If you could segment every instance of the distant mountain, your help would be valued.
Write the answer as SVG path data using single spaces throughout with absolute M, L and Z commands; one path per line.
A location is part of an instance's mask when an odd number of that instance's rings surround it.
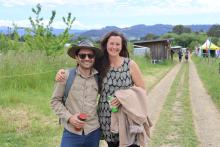
M 172 31 L 172 28 L 175 26 L 170 25 L 158 24 L 154 25 L 150 25 L 138 24 L 140 25 L 136 25 L 129 27 L 123 28 L 119 28 L 115 26 L 107 26 L 101 29 L 83 30 L 71 30 L 70 32 L 72 35 L 73 33 L 75 37 L 73 38 L 77 38 L 79 36 L 90 38 L 94 40 L 98 40 L 102 38 L 104 34 L 105 34 L 110 31 L 114 30 L 122 32 L 129 40 L 139 39 L 150 33 L 157 35 L 161 35 Z M 212 25 L 186 25 L 186 27 L 190 27 L 192 31 L 196 32 L 201 31 L 207 32 Z M 6 34 L 11 31 L 9 27 L 0 27 L 0 33 L 4 33 Z M 54 27 L 53 32 L 56 36 L 64 31 L 64 29 L 55 29 Z M 25 33 L 25 28 L 19 28 L 18 31 L 19 34 L 22 35 Z
M 207 32 L 210 28 L 212 25 L 188 25 L 185 27 L 190 27 L 193 32 L 197 32 L 202 31 Z
M 105 34 L 110 31 L 114 30 L 119 31 L 123 30 L 122 29 L 114 26 L 109 26 L 105 27 L 101 29 L 92 30 L 86 31 L 80 34 L 80 36 L 91 38 L 94 40 L 98 40 L 99 39 Z
M 129 38 L 139 38 L 144 36 L 150 33 L 157 35 L 161 35 L 168 32 L 172 31 L 173 26 L 171 25 L 164 25 L 160 24 L 145 26 L 147 25 L 140 24 L 142 25 L 136 25 L 128 28 L 122 29 L 122 32 Z
M 122 32 L 129 40 L 139 39 L 150 33 L 157 35 L 161 35 L 172 31 L 172 28 L 175 26 L 169 25 L 160 24 L 152 25 L 147 25 L 141 24 L 139 25 L 135 25 L 130 27 L 124 28 L 120 28 L 113 26 L 108 26 L 98 30 L 92 30 L 86 31 L 80 34 L 80 36 L 82 36 L 94 39 L 95 40 L 99 39 L 105 34 L 110 31 L 115 30 Z M 197 31 L 202 31 L 207 32 L 212 25 L 189 25 L 185 27 L 190 27 L 192 31 L 196 32 Z
M 122 32 L 127 38 L 132 39 L 137 39 L 144 36 L 149 33 L 154 33 L 152 34 L 160 35 L 168 32 L 171 31 L 173 26 L 169 25 L 162 25 L 158 24 L 158 25 L 147 26 L 143 24 L 139 24 L 141 25 L 135 25 L 130 27 L 124 28 L 120 28 L 113 26 L 108 26 L 98 30 L 90 30 L 85 32 L 79 35 L 82 36 L 94 39 L 98 39 L 108 32 L 114 30 Z
M 12 28 L 3 26 L 0 26 L 0 33 L 9 34 L 12 30 Z M 76 34 L 74 35 L 78 36 L 82 33 L 88 30 L 70 30 L 70 34 Z M 65 29 L 59 29 L 53 28 L 53 33 L 54 35 L 58 35 L 62 33 L 64 30 Z M 23 27 L 19 27 L 18 30 L 17 29 L 19 35 L 21 36 L 25 34 L 25 29 L 27 29 Z

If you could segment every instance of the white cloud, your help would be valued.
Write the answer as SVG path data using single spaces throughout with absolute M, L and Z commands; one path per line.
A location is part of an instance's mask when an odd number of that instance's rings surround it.
M 91 5 L 108 4 L 114 4 L 115 2 L 115 0 L 0 0 L 0 5 L 7 7 L 19 6 L 30 5 L 37 5 L 35 4 L 40 3 L 42 5 L 51 6 L 55 7 L 61 5 L 70 5 L 74 6 L 75 5 Z
M 19 20 L 15 21 L 7 20 L 0 20 L 1 27 L 2 26 L 14 27 L 13 26 L 14 23 L 17 27 L 31 27 L 31 25 L 29 21 L 30 20 Z M 86 25 L 78 21 L 75 21 L 72 26 L 72 29 L 84 30 L 95 29 L 99 29 L 103 27 L 104 27 L 104 26 L 100 24 L 90 25 Z M 64 21 L 54 21 L 53 25 L 51 26 L 58 29 L 65 29 L 66 25 L 62 22 Z M 44 22 L 43 22 L 45 25 L 48 24 L 48 20 L 44 20 Z
M 43 7 L 43 10 L 48 7 L 57 7 L 53 9 L 58 11 L 56 18 L 58 19 L 60 12 L 62 16 L 66 16 L 67 10 L 70 11 L 73 15 L 82 20 L 87 20 L 87 23 L 83 23 L 83 21 L 75 21 L 72 28 L 75 29 L 99 29 L 105 26 L 97 23 L 107 24 L 108 25 L 112 24 L 119 27 L 124 27 L 129 26 L 127 25 L 122 25 L 126 23 L 130 24 L 131 22 L 135 23 L 156 22 L 148 19 L 154 17 L 160 22 L 160 17 L 167 17 L 167 20 L 172 19 L 173 22 L 176 16 L 179 18 L 184 15 L 185 17 L 190 16 L 191 18 L 195 15 L 217 16 L 220 15 L 220 0 L 0 0 L 0 6 L 16 7 L 16 11 L 22 11 L 20 6 L 24 6 L 28 5 L 28 7 L 35 5 L 40 2 Z M 60 21 L 54 21 L 53 27 L 58 28 L 65 28 L 64 22 Z M 14 23 L 24 26 L 30 26 L 29 20 L 21 20 Z M 10 12 L 8 17 L 1 17 L 4 19 L 16 18 L 17 16 L 11 13 Z M 3 22 L 0 21 L 1 25 L 6 23 L 11 26 L 13 22 L 8 20 Z M 5 8 L 3 12 L 14 9 Z M 48 10 L 44 15 L 46 15 L 42 17 L 48 16 Z M 123 24 L 121 25 L 117 22 L 122 22 Z M 166 23 L 165 21 L 160 23 Z M 83 9 L 78 9 L 79 7 Z M 21 16 L 18 17 L 21 18 Z
M 133 12 L 135 12 L 131 14 L 140 15 L 145 15 L 146 13 L 155 14 L 166 14 L 170 15 L 175 14 L 198 13 L 203 12 L 205 13 L 220 12 L 220 1 L 218 0 L 152 0 L 118 0 L 0 0 L 0 5 L 7 7 L 19 6 L 32 5 L 32 6 L 37 4 L 38 3 L 45 7 L 56 7 L 63 6 L 67 5 L 72 7 L 81 5 L 84 6 L 88 6 L 92 8 L 98 9 L 103 11 L 107 11 L 111 12 L 112 9 L 117 9 L 118 16 L 119 15 L 123 14 L 124 15 Z M 133 10 L 134 11 L 129 11 L 129 10 Z
M 201 14 L 205 14 L 220 13 L 220 1 L 218 0 L 196 0 L 198 1 L 192 0 L 156 0 L 152 1 L 146 0 L 138 3 L 137 4 L 137 0 L 134 4 L 134 1 L 133 4 L 127 5 L 129 3 L 126 3 L 126 7 L 124 6 L 122 2 L 122 5 L 118 5 L 117 12 L 118 13 L 114 15 L 122 16 L 126 16 L 126 14 L 130 16 L 143 16 L 152 15 L 150 16 L 157 15 L 161 15 L 159 16 L 168 15 L 188 15 Z
M 19 27 L 30 27 L 31 26 L 29 21 L 27 20 L 20 20 L 16 21 L 8 20 L 0 20 L 1 27 L 2 26 L 4 26 L 13 27 L 13 23 L 14 24 Z
M 104 26 L 100 24 L 88 25 L 82 23 L 76 20 L 73 24 L 72 27 L 72 29 L 81 29 L 85 30 L 94 29 L 99 29 L 103 27 L 104 27 Z

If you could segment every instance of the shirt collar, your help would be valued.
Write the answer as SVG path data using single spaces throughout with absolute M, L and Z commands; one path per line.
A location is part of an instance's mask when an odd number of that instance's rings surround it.
M 79 68 L 78 70 L 78 65 L 76 69 L 76 74 L 77 74 L 82 77 L 87 78 L 94 76 L 94 75 L 99 73 L 98 72 L 95 68 L 92 68 L 91 73 L 88 77 L 86 77 L 81 74 Z

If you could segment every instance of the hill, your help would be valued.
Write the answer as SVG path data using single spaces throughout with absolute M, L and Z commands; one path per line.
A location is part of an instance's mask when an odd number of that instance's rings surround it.
M 86 31 L 80 34 L 80 36 L 82 36 L 94 39 L 94 40 L 99 39 L 106 33 L 110 31 L 115 30 L 122 32 L 129 40 L 139 39 L 150 33 L 157 35 L 161 35 L 172 31 L 173 26 L 171 25 L 158 24 L 154 25 L 150 25 L 138 24 L 140 25 L 135 25 L 130 27 L 124 28 L 120 28 L 113 26 L 108 26 L 98 30 L 92 30 Z M 193 32 L 200 31 L 207 32 L 212 25 L 189 25 L 185 27 L 190 27 Z
M 90 38 L 94 40 L 98 40 L 105 34 L 110 31 L 114 30 L 122 32 L 129 40 L 139 39 L 144 36 L 150 33 L 157 35 L 161 35 L 172 31 L 172 28 L 175 26 L 162 24 L 149 25 L 139 24 L 140 25 L 135 25 L 130 27 L 122 28 L 121 28 L 114 26 L 107 26 L 103 28 L 99 29 L 85 30 L 71 30 L 70 33 L 75 35 L 74 39 L 75 38 L 79 36 L 84 37 Z M 200 24 L 202 25 L 186 25 L 186 27 L 190 27 L 193 32 L 198 32 L 200 31 L 207 32 L 212 25 L 206 25 Z M 6 34 L 11 31 L 9 27 L 0 27 L 0 33 L 4 33 Z M 53 32 L 56 36 L 64 31 L 64 29 L 55 29 L 54 27 Z M 19 28 L 18 31 L 19 35 L 21 35 L 22 36 L 25 32 L 25 28 Z

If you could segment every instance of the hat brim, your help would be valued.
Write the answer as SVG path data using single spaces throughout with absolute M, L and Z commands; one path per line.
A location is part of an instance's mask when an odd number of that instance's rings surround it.
M 103 55 L 101 49 L 95 47 L 81 46 L 74 46 L 70 48 L 69 48 L 67 53 L 68 53 L 69 56 L 75 59 L 76 55 L 76 52 L 81 49 L 90 49 L 94 51 L 96 59 L 97 58 L 99 58 Z

